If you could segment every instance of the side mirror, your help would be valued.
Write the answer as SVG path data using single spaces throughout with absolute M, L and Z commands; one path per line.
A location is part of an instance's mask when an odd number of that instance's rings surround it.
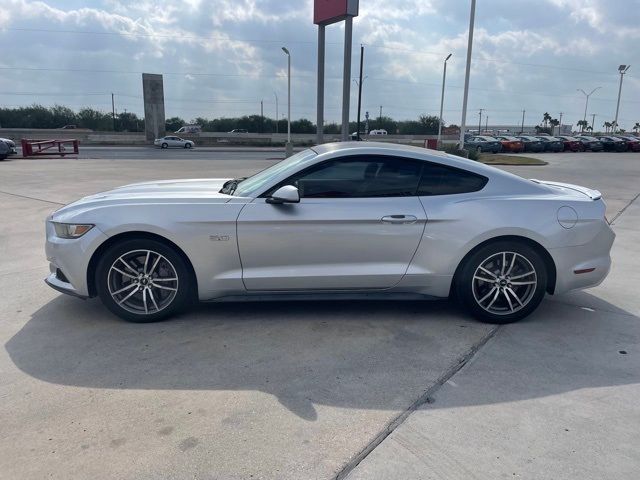
M 266 203 L 274 204 L 295 203 L 299 203 L 300 201 L 299 191 L 296 186 L 290 185 L 285 185 L 276 190 L 271 196 L 266 199 Z

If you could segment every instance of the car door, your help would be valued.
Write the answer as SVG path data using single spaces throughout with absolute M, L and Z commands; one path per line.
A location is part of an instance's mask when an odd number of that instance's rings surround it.
M 382 289 L 391 287 L 398 283 L 404 275 L 421 240 L 426 220 L 424 208 L 416 195 L 423 162 L 399 157 L 370 155 L 360 155 L 330 160 L 311 167 L 274 186 L 270 192 L 283 185 L 295 185 L 300 193 L 300 202 L 291 204 L 269 204 L 265 198 L 258 198 L 243 208 L 237 222 L 238 243 L 245 287 L 249 290 L 282 291 L 321 290 Z

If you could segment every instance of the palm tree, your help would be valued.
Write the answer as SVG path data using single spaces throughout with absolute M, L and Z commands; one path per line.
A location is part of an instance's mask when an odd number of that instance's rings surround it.
M 612 127 L 612 123 L 608 121 L 607 121 L 603 123 L 603 126 L 606 128 L 605 133 L 609 133 L 609 129 Z
M 637 132 L 640 131 L 640 122 L 636 122 L 633 128 L 633 130 Z
M 559 120 L 554 118 L 554 119 L 549 120 L 549 123 L 551 127 L 551 134 L 555 133 L 554 132 L 555 127 L 560 125 L 560 124 Z M 560 134 L 560 132 L 558 129 L 558 134 Z
M 581 132 L 584 132 L 584 130 L 587 126 L 588 128 L 588 122 L 585 120 L 579 120 L 577 123 L 577 127 L 578 125 L 581 129 Z
M 593 131 L 593 127 L 589 126 L 587 126 L 586 129 L 587 131 L 591 132 Z
M 545 128 L 547 128 L 548 122 L 553 119 L 552 118 L 548 112 L 545 112 L 543 116 L 543 120 Z

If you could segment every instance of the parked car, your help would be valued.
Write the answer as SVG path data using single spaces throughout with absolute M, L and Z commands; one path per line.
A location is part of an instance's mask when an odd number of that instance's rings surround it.
M 157 181 L 131 185 L 84 198 L 55 211 L 46 221 L 46 256 L 51 263 L 47 283 L 58 291 L 84 298 L 98 295 L 109 310 L 132 322 L 153 322 L 176 314 L 197 298 L 203 301 L 223 300 L 229 296 L 269 296 L 276 299 L 302 293 L 321 299 L 364 297 L 385 298 L 385 294 L 419 294 L 430 297 L 448 297 L 452 291 L 469 312 L 485 322 L 506 323 L 521 319 L 535 310 L 546 294 L 558 294 L 599 284 L 610 270 L 610 252 L 615 236 L 605 218 L 605 205 L 598 191 L 574 185 L 528 179 L 476 162 L 420 148 L 375 142 L 347 142 L 321 145 L 303 151 L 248 178 Z
M 567 136 L 562 136 L 556 137 L 563 141 L 564 145 L 564 151 L 581 152 L 585 150 L 583 143 L 575 137 Z
M 535 137 L 543 142 L 544 148 L 545 151 L 556 152 L 562 152 L 564 149 L 564 141 L 555 137 L 550 136 L 546 135 L 538 135 Z
M 616 135 L 616 138 L 618 138 L 624 141 L 627 145 L 627 150 L 629 151 L 633 151 L 635 152 L 640 151 L 640 138 L 636 137 L 628 136 L 624 135 Z
M 166 136 L 161 138 L 154 140 L 154 145 L 164 149 L 172 147 L 177 147 L 189 149 L 195 146 L 194 142 L 190 140 L 186 140 L 179 137 L 173 136 Z
M 373 129 L 375 130 L 371 130 L 369 133 L 370 136 L 382 135 L 386 135 L 388 134 L 386 130 L 382 129 Z
M 516 136 L 523 142 L 524 146 L 524 151 L 529 152 L 536 153 L 545 151 L 545 146 L 543 142 L 539 139 L 532 136 L 528 136 Z
M 465 147 L 470 150 L 475 150 L 478 152 L 485 152 L 498 153 L 502 151 L 502 145 L 501 141 L 493 137 L 487 136 L 474 136 L 465 141 Z
M 8 145 L 4 142 L 0 141 L 0 160 L 5 160 L 10 155 L 10 151 Z
M 598 139 L 602 144 L 605 151 L 624 152 L 628 150 L 628 147 L 626 142 L 622 140 L 612 136 L 599 136 Z
M 593 151 L 603 151 L 603 145 L 598 138 L 582 135 L 580 135 L 575 137 L 581 141 L 586 150 Z
M 248 132 L 248 130 L 246 129 L 234 129 L 229 132 L 229 133 L 234 134 L 247 134 Z
M 366 136 L 366 133 L 364 132 L 360 132 L 360 137 L 358 137 L 358 133 L 356 132 L 352 132 L 349 137 L 353 141 L 363 140 L 361 139 Z
M 515 137 L 509 136 L 495 136 L 496 139 L 500 140 L 502 147 L 502 151 L 507 152 L 520 153 L 524 151 L 524 146 L 523 142 L 519 139 Z
M 9 155 L 17 154 L 17 149 L 14 141 L 10 139 L 6 138 L 0 138 L 0 142 L 2 142 L 6 144 L 9 150 Z

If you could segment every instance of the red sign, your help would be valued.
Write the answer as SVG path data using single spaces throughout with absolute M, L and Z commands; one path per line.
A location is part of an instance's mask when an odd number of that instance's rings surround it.
M 343 20 L 348 16 L 358 16 L 358 0 L 314 0 L 314 24 L 326 25 Z

